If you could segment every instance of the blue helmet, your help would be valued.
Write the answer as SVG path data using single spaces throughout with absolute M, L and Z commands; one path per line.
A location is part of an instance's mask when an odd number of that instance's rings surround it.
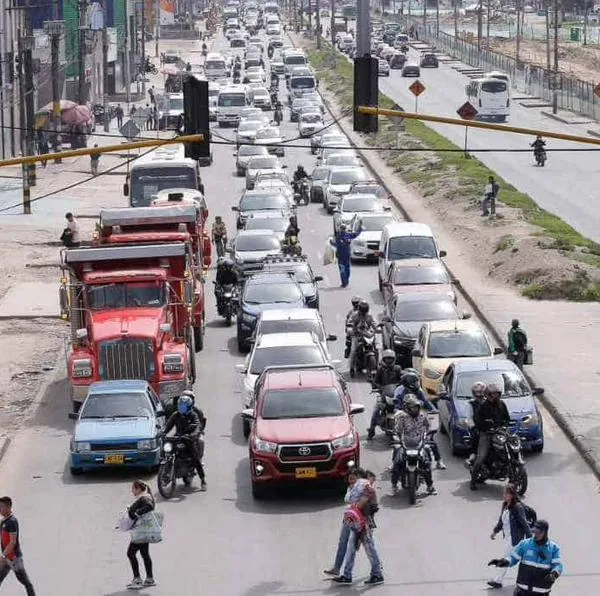
M 188 395 L 184 395 L 180 396 L 177 402 L 177 408 L 179 413 L 183 415 L 187 415 L 191 411 L 193 406 L 193 402 L 192 398 Z

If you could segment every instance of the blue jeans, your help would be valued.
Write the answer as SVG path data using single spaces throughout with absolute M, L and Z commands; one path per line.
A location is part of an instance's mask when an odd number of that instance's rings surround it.
M 333 567 L 334 570 L 339 573 L 342 567 L 346 553 L 350 536 L 351 530 L 349 526 L 343 523 L 342 524 L 335 559 Z
M 371 530 L 366 530 L 363 535 L 362 542 L 367 556 L 371 565 L 370 577 L 377 577 L 382 576 L 381 564 L 373 539 L 373 535 Z M 343 576 L 347 578 L 352 579 L 353 568 L 355 563 L 356 551 L 356 546 L 358 537 L 358 533 L 351 529 L 347 547 Z
M 349 260 L 347 261 L 342 261 L 338 261 L 338 266 L 340 275 L 340 279 L 343 286 L 347 286 L 349 282 L 350 278 L 350 264 Z

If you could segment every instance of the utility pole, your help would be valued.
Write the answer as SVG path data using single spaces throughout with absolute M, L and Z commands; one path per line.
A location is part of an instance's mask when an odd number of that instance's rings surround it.
M 441 0 L 436 0 L 436 37 L 439 37 L 440 25 L 440 20 L 439 1 Z
M 357 57 L 361 58 L 366 55 L 370 55 L 370 23 L 369 0 L 357 0 L 357 13 L 356 36 L 356 53 Z
M 86 57 L 86 27 L 85 27 L 87 19 L 87 0 L 79 0 L 79 41 L 78 64 L 78 100 L 79 104 L 85 104 L 87 99 L 85 90 L 86 84 L 85 69 Z
M 321 50 L 321 32 L 320 9 L 320 0 L 316 0 L 316 19 L 317 41 L 317 49 Z
M 487 47 L 489 50 L 490 46 L 490 28 L 491 8 L 491 4 L 490 0 L 487 0 L 487 6 L 486 25 L 486 29 Z
M 546 7 L 545 14 L 546 38 L 546 67 L 549 74 L 551 67 L 550 37 L 550 31 L 549 8 L 549 0 L 546 0 L 545 7 Z
M 59 134 L 60 110 L 60 101 L 61 97 L 60 88 L 59 61 L 60 40 L 64 32 L 64 21 L 53 20 L 44 22 L 44 27 L 46 34 L 50 37 L 51 43 L 51 65 L 52 87 L 52 98 L 53 106 L 51 122 L 54 138 L 57 138 Z M 60 157 L 55 157 L 54 162 L 59 164 L 62 161 Z M 55 15 L 57 14 L 57 10 L 55 10 Z
M 558 0 L 553 0 L 554 38 L 554 64 L 553 97 L 553 101 L 552 108 L 553 114 L 556 114 L 558 109 L 558 92 L 559 62 L 558 39 L 558 33 L 559 29 L 558 22 Z
M 142 1 L 141 16 L 142 20 L 141 51 L 141 55 L 142 53 L 141 62 L 142 66 L 141 70 L 142 78 L 142 93 L 145 98 L 146 91 L 146 49 L 145 45 L 146 31 L 146 20 L 145 5 L 145 1 Z
M 584 16 L 584 23 L 583 34 L 584 38 L 583 41 L 583 45 L 586 46 L 587 44 L 588 23 L 589 19 L 589 2 L 588 0 L 584 0 L 585 1 Z
M 423 26 L 426 27 L 427 21 L 427 0 L 423 0 Z
M 334 49 L 335 47 L 335 36 L 336 38 L 335 29 L 335 0 L 331 0 L 330 5 L 330 29 L 331 43 Z
M 516 5 L 516 16 L 517 20 L 516 25 L 516 46 L 515 55 L 517 68 L 520 60 L 520 54 L 521 36 L 523 15 L 521 12 L 521 5 L 520 0 L 517 0 Z
M 458 5 L 459 0 L 454 0 L 454 31 L 455 39 L 458 39 L 459 35 L 458 24 L 458 18 L 459 14 Z
M 312 1 L 310 0 L 308 0 L 308 26 L 310 32 L 312 29 Z
M 110 119 L 108 115 L 109 111 L 108 107 L 108 54 L 109 46 L 107 22 L 107 13 L 105 5 L 103 8 L 103 19 L 102 42 L 102 61 L 103 83 L 104 130 L 105 132 L 109 132 L 110 128 Z
M 126 92 L 127 114 L 129 111 L 131 100 L 131 75 L 130 68 L 131 64 L 130 47 L 130 41 L 129 36 L 130 32 L 129 21 L 129 15 L 127 11 L 128 2 L 126 5 L 126 16 L 124 22 L 125 60 L 125 86 Z
M 478 53 L 481 49 L 481 44 L 483 31 L 482 12 L 482 0 L 479 0 L 478 8 L 477 21 L 477 45 Z
M 159 0 L 155 0 L 154 6 L 155 22 L 155 57 L 158 58 L 159 56 L 159 46 L 160 24 L 160 7 Z

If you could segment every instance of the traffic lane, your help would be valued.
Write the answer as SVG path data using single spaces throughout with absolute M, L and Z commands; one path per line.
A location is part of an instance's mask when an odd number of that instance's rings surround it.
M 534 165 L 532 152 L 504 152 L 477 153 L 477 158 L 521 191 L 528 194 L 543 208 L 558 215 L 585 235 L 596 240 L 600 240 L 600 210 L 588 199 L 594 195 L 593 174 L 599 172 L 595 153 L 578 151 L 549 153 L 548 167 L 538 168 Z M 456 111 L 466 100 L 464 88 L 470 79 L 441 63 L 439 69 L 422 69 L 419 79 L 426 87 L 426 91 L 418 99 L 418 110 L 425 114 L 433 114 L 456 118 Z M 522 135 L 472 129 L 468 132 L 468 147 L 473 149 L 512 148 L 527 149 L 533 139 Z M 511 102 L 511 114 L 508 121 L 510 125 L 574 134 L 574 129 L 544 117 L 539 110 L 522 107 L 516 100 Z M 381 90 L 406 109 L 413 110 L 416 100 L 408 88 L 415 79 L 402 77 L 400 70 L 393 70 L 389 78 L 379 78 Z M 464 147 L 464 129 L 458 126 L 428 123 L 427 125 L 459 146 Z M 584 145 L 565 141 L 548 141 L 548 148 L 581 149 Z M 412 49 L 410 55 L 414 60 L 417 53 Z

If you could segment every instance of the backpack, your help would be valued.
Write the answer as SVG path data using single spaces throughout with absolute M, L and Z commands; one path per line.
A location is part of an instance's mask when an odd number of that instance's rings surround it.
M 523 507 L 526 520 L 531 528 L 537 520 L 537 513 L 534 508 L 522 502 L 520 503 Z
M 516 329 L 514 332 L 514 340 L 515 348 L 518 350 L 524 349 L 527 343 L 527 338 L 524 332 L 520 329 Z

